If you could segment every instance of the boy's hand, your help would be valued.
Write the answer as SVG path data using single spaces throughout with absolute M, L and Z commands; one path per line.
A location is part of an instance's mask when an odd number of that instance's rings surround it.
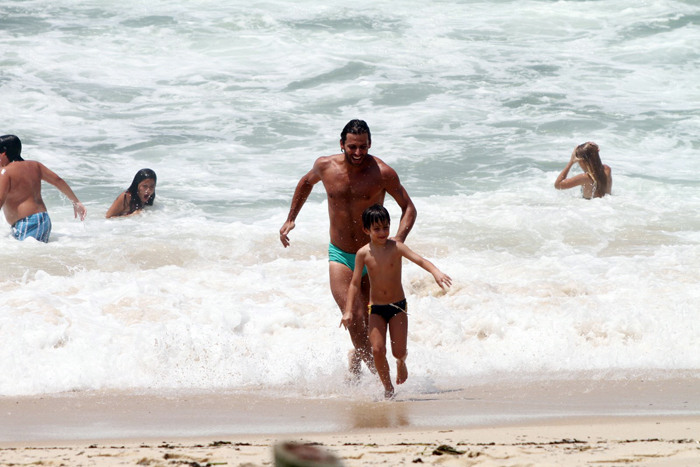
M 340 325 L 338 326 L 344 326 L 346 330 L 350 324 L 351 324 L 353 320 L 353 316 L 352 312 L 349 310 L 343 314 Z
M 450 277 L 440 271 L 433 275 L 438 285 L 443 289 L 449 288 L 452 284 L 452 281 Z

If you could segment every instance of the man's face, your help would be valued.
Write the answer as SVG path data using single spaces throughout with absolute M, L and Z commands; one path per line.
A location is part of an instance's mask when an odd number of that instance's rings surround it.
M 10 161 L 5 152 L 1 153 L 0 154 L 0 167 L 4 167 L 8 165 Z
M 341 141 L 340 145 L 345 155 L 345 160 L 351 165 L 356 166 L 360 166 L 365 159 L 371 146 L 367 133 L 359 134 L 350 134 L 349 132 L 346 136 L 345 144 Z

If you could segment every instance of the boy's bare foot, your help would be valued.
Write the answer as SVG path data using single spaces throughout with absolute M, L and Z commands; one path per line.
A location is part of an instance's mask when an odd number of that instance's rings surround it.
M 401 360 L 397 359 L 397 376 L 396 383 L 398 384 L 402 384 L 407 380 L 408 376 L 408 372 L 407 367 L 405 363 L 405 360 Z

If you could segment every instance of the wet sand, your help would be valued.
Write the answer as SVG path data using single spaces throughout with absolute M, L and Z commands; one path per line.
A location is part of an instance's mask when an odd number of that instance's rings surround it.
M 686 378 L 657 381 L 584 381 L 580 380 L 480 385 L 397 397 L 395 401 L 370 401 L 361 399 L 280 397 L 267 391 L 166 393 L 83 392 L 40 397 L 0 398 L 0 465 L 196 465 L 262 466 L 272 464 L 272 446 L 281 439 L 319 444 L 338 455 L 347 466 L 420 464 L 451 465 L 697 465 L 700 461 L 700 380 Z

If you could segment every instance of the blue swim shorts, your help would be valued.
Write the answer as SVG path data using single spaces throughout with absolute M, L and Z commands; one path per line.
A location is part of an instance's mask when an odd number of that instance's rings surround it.
M 52 225 L 49 216 L 47 212 L 40 212 L 21 219 L 12 226 L 13 234 L 14 238 L 21 241 L 29 237 L 31 237 L 43 242 L 48 243 Z
M 346 266 L 352 271 L 354 271 L 355 265 L 355 259 L 356 255 L 349 253 L 343 251 L 331 243 L 329 243 L 329 261 L 337 262 Z M 367 270 L 364 266 L 362 274 L 363 278 L 367 274 Z

